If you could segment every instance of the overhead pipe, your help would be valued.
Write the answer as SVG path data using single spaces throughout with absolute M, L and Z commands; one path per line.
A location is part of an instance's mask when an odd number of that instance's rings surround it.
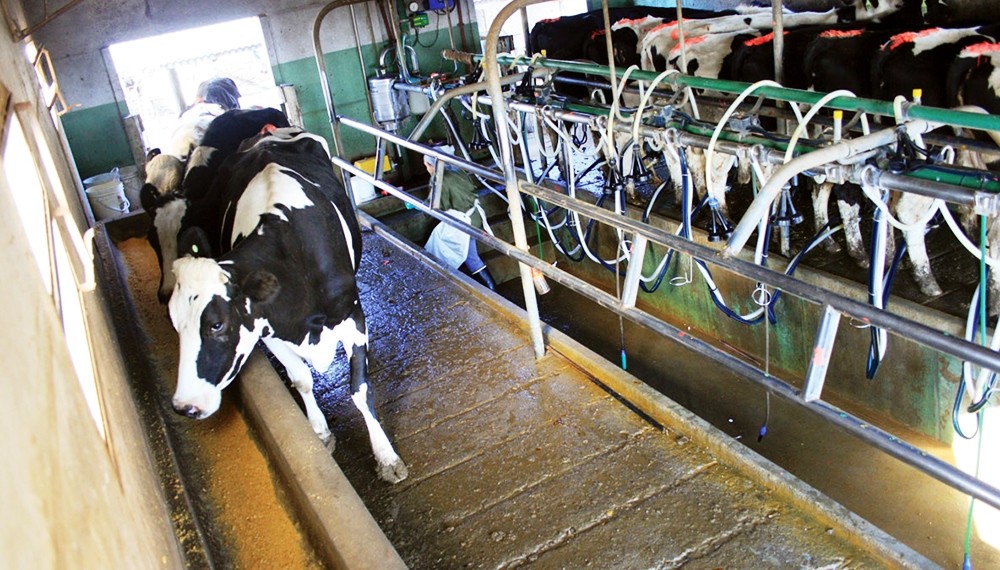
M 722 257 L 730 257 L 738 255 L 764 216 L 768 215 L 773 201 L 781 191 L 785 184 L 789 183 L 794 177 L 808 170 L 830 163 L 847 159 L 858 154 L 894 143 L 897 139 L 899 129 L 903 129 L 908 135 L 919 135 L 941 125 L 918 119 L 895 127 L 884 129 L 866 136 L 848 140 L 801 155 L 777 168 L 764 186 L 758 193 L 734 230 L 732 235 L 721 252 Z
M 540 3 L 546 0 L 515 0 L 503 8 L 491 24 L 485 43 L 485 55 L 483 59 L 484 74 L 487 80 L 487 91 L 493 103 L 492 109 L 495 123 L 509 207 L 509 214 L 516 247 L 526 252 L 529 251 L 521 208 L 521 199 L 517 184 L 516 174 L 507 122 L 507 113 L 504 101 L 497 55 L 498 41 L 502 26 L 514 12 L 529 5 Z M 544 355 L 545 349 L 530 265 L 518 262 L 526 310 L 528 314 L 530 335 L 532 340 L 536 357 L 540 358 Z
M 396 42 L 396 54 L 400 72 L 402 78 L 405 83 L 414 83 L 414 79 L 410 77 L 409 72 L 406 66 L 405 46 L 403 40 L 402 33 L 395 34 Z M 398 7 L 395 1 L 391 1 L 388 6 L 391 25 L 396 30 L 402 31 L 400 19 L 399 20 Z
M 487 81 L 483 81 L 458 87 L 447 91 L 435 100 L 431 106 L 408 136 L 408 140 L 419 140 L 441 108 L 454 98 L 464 95 L 470 95 L 487 89 L 488 85 Z M 520 75 L 514 74 L 503 77 L 499 83 L 504 86 L 519 82 L 522 79 Z M 547 69 L 537 68 L 533 72 L 533 77 L 545 74 L 549 72 Z M 447 58 L 447 53 L 443 55 Z

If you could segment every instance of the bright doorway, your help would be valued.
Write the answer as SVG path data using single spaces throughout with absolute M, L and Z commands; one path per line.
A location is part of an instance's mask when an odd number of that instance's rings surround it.
M 241 94 L 240 103 L 243 108 L 258 106 L 281 108 L 282 97 L 275 83 L 260 21 L 253 17 L 110 45 L 109 50 L 130 113 L 141 117 L 146 148 L 154 148 L 166 145 L 181 113 L 194 102 L 198 85 L 203 81 L 215 77 L 228 77 L 234 80 Z

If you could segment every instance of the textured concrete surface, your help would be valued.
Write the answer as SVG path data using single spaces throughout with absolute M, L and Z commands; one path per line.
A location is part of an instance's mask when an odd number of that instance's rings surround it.
M 377 405 L 385 429 L 410 467 L 410 478 L 395 486 L 377 480 L 363 422 L 346 395 L 346 368 L 342 362 L 320 378 L 317 391 L 339 442 L 334 456 L 406 563 L 414 568 L 519 567 L 561 568 L 590 566 L 606 568 L 695 567 L 761 568 L 822 567 L 882 568 L 900 565 L 899 559 L 887 551 L 858 546 L 844 530 L 797 507 L 787 496 L 747 475 L 736 454 L 714 454 L 679 428 L 652 422 L 593 381 L 577 365 L 554 351 L 536 362 L 526 335 L 482 301 L 376 235 L 367 232 L 360 282 L 371 334 L 370 367 Z

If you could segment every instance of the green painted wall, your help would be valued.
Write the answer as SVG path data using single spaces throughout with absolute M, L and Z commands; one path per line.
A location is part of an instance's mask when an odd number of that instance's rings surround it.
M 867 380 L 865 373 L 870 331 L 844 317 L 840 325 L 823 394 L 824 400 L 863 417 L 889 417 L 894 421 L 949 444 L 954 436 L 950 418 L 951 408 L 961 370 L 960 362 L 918 344 L 890 335 L 888 350 L 875 379 Z M 663 284 L 653 293 L 640 292 L 637 302 L 638 307 L 714 344 L 730 347 L 730 351 L 748 354 L 761 363 L 765 360 L 764 324 L 746 325 L 729 318 L 716 308 L 703 278 L 695 266 L 691 282 L 682 286 L 670 285 L 671 280 L 684 277 L 688 270 L 688 261 L 675 255 Z M 800 388 L 812 355 L 814 338 L 822 311 L 820 307 L 784 294 L 775 307 L 777 323 L 769 326 L 770 372 Z M 755 283 L 740 276 L 713 267 L 712 276 L 729 307 L 742 315 L 758 309 L 752 298 Z M 615 291 L 614 275 L 595 263 L 575 263 L 559 254 L 559 267 L 611 292 Z M 607 259 L 614 257 L 614 235 L 605 226 L 596 228 L 600 254 Z M 648 255 L 644 263 L 644 275 L 651 275 L 665 250 L 656 246 L 655 260 Z M 831 284 L 821 275 L 807 276 L 808 268 L 797 271 L 798 278 Z M 673 229 L 674 223 L 662 222 L 664 229 Z
M 116 167 L 126 166 L 134 163 L 121 117 L 129 114 L 124 104 L 111 103 L 94 107 L 74 110 L 62 116 L 62 124 L 81 179 L 109 171 Z
M 377 47 L 369 45 L 362 48 L 367 68 L 365 75 L 361 73 L 357 51 L 353 48 L 327 53 L 325 59 L 337 113 L 370 123 L 369 112 L 365 95 L 367 87 L 366 76 L 373 75 L 383 44 Z M 332 143 L 332 133 L 319 81 L 317 68 L 313 57 L 277 65 L 274 69 L 276 81 L 295 85 L 303 116 L 304 128 L 325 137 Z M 438 72 L 451 73 L 455 66 L 439 58 L 441 50 L 450 46 L 447 30 L 443 28 L 436 36 L 432 33 L 421 35 L 421 41 L 424 45 L 415 47 L 422 77 Z M 345 157 L 350 160 L 373 155 L 375 150 L 374 138 L 349 128 L 342 128 Z M 424 136 L 422 140 L 441 139 L 446 135 L 443 122 L 437 118 Z M 465 25 L 466 36 L 472 46 L 479 46 L 478 28 L 473 24 Z M 420 118 L 414 116 L 404 121 L 401 131 L 403 135 L 408 134 Z M 457 29 L 454 33 L 457 43 L 461 37 Z

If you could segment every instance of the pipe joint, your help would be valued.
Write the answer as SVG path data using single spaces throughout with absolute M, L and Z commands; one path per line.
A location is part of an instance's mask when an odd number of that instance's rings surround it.
M 974 211 L 976 215 L 993 216 L 1000 214 L 1000 194 L 983 191 L 976 191 L 974 194 Z
M 877 167 L 873 165 L 866 165 L 862 167 L 858 173 L 858 181 L 861 186 L 876 188 L 881 188 L 881 182 L 880 182 L 882 171 Z

